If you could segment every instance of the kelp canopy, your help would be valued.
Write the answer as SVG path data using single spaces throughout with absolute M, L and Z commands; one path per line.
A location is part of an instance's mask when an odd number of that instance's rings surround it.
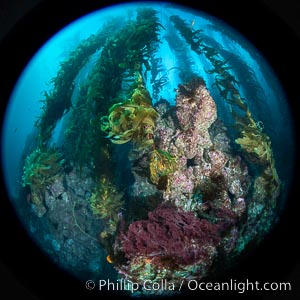
M 282 185 L 275 159 L 272 138 L 265 129 L 264 123 L 253 109 L 251 96 L 260 98 L 264 95 L 254 72 L 248 64 L 235 54 L 223 49 L 222 45 L 208 34 L 204 24 L 202 28 L 169 11 L 164 14 L 150 7 L 143 7 L 122 20 L 111 19 L 94 34 L 80 43 L 60 65 L 56 77 L 51 80 L 52 89 L 44 94 L 42 110 L 36 123 L 38 132 L 36 146 L 24 161 L 23 186 L 29 187 L 33 204 L 41 210 L 39 217 L 47 217 L 46 212 L 54 207 L 48 199 L 57 195 L 56 201 L 70 202 L 74 225 L 80 233 L 98 242 L 98 246 L 106 251 L 107 261 L 113 265 L 120 275 L 140 284 L 149 278 L 156 283 L 165 278 L 177 285 L 184 278 L 201 279 L 222 267 L 213 265 L 221 262 L 227 266 L 253 242 L 261 240 L 277 218 L 277 208 Z M 53 137 L 60 120 L 62 141 L 58 143 Z M 93 221 L 102 227 L 96 235 L 90 234 Z M 246 75 L 252 92 L 245 92 L 247 87 L 240 78 Z M 84 207 L 84 213 L 76 218 L 77 207 Z M 83 80 L 79 75 L 86 67 L 87 71 Z M 80 185 L 74 189 L 74 183 L 88 187 L 83 192 Z M 172 53 L 169 58 L 165 51 Z

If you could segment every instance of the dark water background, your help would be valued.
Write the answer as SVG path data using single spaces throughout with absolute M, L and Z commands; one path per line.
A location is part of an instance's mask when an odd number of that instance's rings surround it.
M 40 105 L 37 101 L 40 97 L 41 91 L 46 90 L 50 88 L 46 83 L 55 75 L 60 58 L 63 59 L 67 56 L 68 51 L 73 50 L 72 46 L 76 45 L 84 34 L 82 36 L 74 34 L 69 43 L 64 43 L 65 50 L 57 48 L 57 53 L 53 47 L 40 62 L 37 58 L 35 69 L 31 69 L 33 64 L 29 65 L 23 76 L 23 82 L 19 84 L 11 98 L 9 110 L 7 112 L 6 126 L 3 132 L 3 163 L 6 167 L 6 181 L 9 187 L 10 195 L 15 195 L 15 191 L 20 183 L 21 166 L 20 163 L 24 146 L 33 129 L 34 118 L 40 113 Z M 287 100 L 273 72 L 257 51 L 253 48 L 251 53 L 258 63 L 259 68 L 252 64 L 252 69 L 255 70 L 261 69 L 262 77 L 256 71 L 258 82 L 263 82 L 264 93 L 268 96 L 261 101 L 249 104 L 258 119 L 263 120 L 266 130 L 271 137 L 278 167 L 282 179 L 288 182 L 293 164 L 294 152 L 293 129 L 291 123 L 291 115 L 287 104 Z M 215 40 L 222 44 L 225 50 L 233 46 L 227 41 L 223 43 L 221 38 L 216 35 Z M 240 51 L 238 56 L 243 56 L 247 61 L 247 53 Z M 91 32 L 96 28 L 90 28 Z M 29 69 L 30 73 L 25 74 Z M 87 31 L 87 36 L 89 35 L 89 31 Z

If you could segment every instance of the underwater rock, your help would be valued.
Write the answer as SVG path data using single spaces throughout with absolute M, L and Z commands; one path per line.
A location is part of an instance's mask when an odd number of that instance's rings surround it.
M 163 106 L 164 103 L 158 105 L 159 109 L 164 114 L 159 116 L 155 132 L 155 139 L 159 148 L 169 150 L 172 156 L 176 158 L 177 164 L 177 170 L 168 175 L 168 187 L 164 193 L 164 200 L 172 202 L 185 210 L 193 210 L 203 204 L 199 203 L 197 205 L 192 198 L 195 190 L 199 187 L 207 194 L 213 189 L 215 184 L 213 178 L 219 178 L 218 181 L 224 183 L 218 187 L 218 197 L 210 195 L 209 197 L 220 199 L 231 202 L 228 197 L 228 193 L 232 194 L 237 199 L 244 196 L 248 190 L 249 181 L 247 168 L 242 163 L 240 157 L 233 157 L 228 153 L 229 147 L 229 138 L 227 137 L 222 123 L 218 121 L 216 105 L 213 99 L 210 95 L 201 79 L 197 78 L 187 84 L 178 86 L 176 101 L 176 116 L 179 122 L 178 124 L 171 116 L 167 114 L 168 122 L 165 121 L 166 111 Z M 220 126 L 220 130 L 215 124 L 215 121 Z M 214 125 L 213 131 L 210 127 Z
M 164 192 L 164 199 L 168 201 L 170 201 L 176 204 L 176 206 L 182 207 L 187 210 L 194 209 L 191 207 L 187 206 L 188 200 L 191 196 L 192 195 L 195 188 L 194 181 L 195 183 L 195 178 L 193 174 L 193 170 L 191 167 L 185 170 L 177 171 L 169 177 L 169 185 L 167 191 Z
M 235 196 L 235 198 L 244 197 L 246 194 L 248 190 L 250 182 L 249 181 L 250 179 L 247 166 L 244 164 L 239 156 L 234 156 L 236 157 L 231 157 L 228 161 L 222 172 L 229 188 L 229 192 Z
M 248 173 L 248 169 L 239 156 L 231 154 L 229 144 L 224 125 L 217 121 L 217 112 L 215 103 L 201 79 L 195 78 L 183 86 L 179 86 L 175 107 L 167 106 L 162 102 L 157 104 L 158 117 L 154 133 L 155 147 L 150 156 L 150 162 L 145 155 L 143 160 L 137 155 L 131 155 L 131 162 L 135 170 L 138 164 L 144 171 L 149 163 L 150 174 L 145 172 L 140 176 L 134 171 L 135 182 L 132 186 L 131 191 L 134 197 L 157 196 L 161 178 L 166 179 L 162 195 L 162 201 L 156 209 L 148 213 L 148 218 L 136 221 L 130 223 L 127 230 L 121 229 L 120 234 L 116 239 L 114 247 L 114 258 L 119 257 L 121 252 L 128 259 L 120 263 L 117 258 L 115 266 L 117 270 L 131 280 L 141 283 L 145 278 L 155 282 L 167 277 L 173 284 L 178 284 L 182 278 L 192 278 L 201 279 L 207 275 L 215 259 L 222 252 L 231 253 L 237 244 L 240 234 L 236 225 L 246 212 L 246 199 L 251 177 Z M 195 225 L 195 229 L 200 235 L 194 238 L 189 231 L 191 224 Z M 180 237 L 182 229 L 186 238 Z M 193 251 L 200 251 L 198 257 Z M 225 237 L 221 243 L 221 235 Z M 220 251 L 216 246 L 220 243 Z M 214 123 L 214 129 L 209 129 Z M 175 110 L 176 114 L 171 113 Z
M 198 147 L 202 148 L 207 148 L 212 145 L 208 130 L 211 125 L 217 118 L 216 107 L 215 103 L 200 79 L 200 85 L 195 90 L 191 96 L 180 88 L 176 98 L 176 112 L 179 123 L 182 130 L 178 135 L 175 144 L 179 154 L 183 152 L 188 159 L 192 159 L 198 152 Z M 197 85 L 193 81 L 190 85 Z M 191 89 L 187 84 L 185 87 Z
M 69 173 L 55 180 L 53 184 L 49 186 L 45 192 L 45 206 L 37 207 L 36 205 L 34 212 L 40 218 L 36 219 L 32 218 L 32 227 L 40 228 L 39 232 L 35 232 L 35 235 L 41 235 L 40 240 L 49 255 L 53 256 L 58 263 L 64 265 L 68 271 L 78 276 L 88 279 L 95 278 L 97 271 L 92 268 L 92 261 L 100 263 L 101 259 L 105 261 L 105 254 L 99 244 L 98 235 L 103 226 L 100 220 L 94 216 L 90 208 L 89 197 L 95 185 L 90 176 L 90 169 L 84 168 L 80 171 L 74 169 Z
M 134 183 L 131 187 L 131 196 L 134 197 L 146 197 L 155 195 L 158 191 L 155 185 L 151 184 L 148 179 L 135 173 L 134 174 L 135 181 Z
M 38 204 L 32 203 L 31 207 L 32 211 L 36 216 L 40 218 L 44 216 L 46 214 L 47 210 L 47 208 L 42 204 Z
M 239 231 L 237 227 L 235 226 L 233 226 L 229 233 L 223 239 L 219 246 L 226 254 L 227 255 L 228 255 L 235 249 L 239 235 Z
M 216 109 L 216 105 L 205 85 L 204 81 L 200 78 L 194 78 L 187 84 L 179 85 L 177 92 L 176 100 L 177 116 L 181 128 L 184 132 L 189 129 L 203 131 L 207 130 L 216 119 L 217 118 Z
M 51 193 L 54 198 L 57 198 L 65 192 L 65 188 L 61 177 L 60 179 L 56 179 L 54 183 L 49 187 L 49 189 Z
M 192 279 L 201 280 L 228 265 L 246 249 L 263 238 L 276 220 L 278 205 L 284 198 L 286 188 L 281 185 L 282 170 L 278 175 L 271 142 L 276 141 L 274 153 L 281 141 L 283 128 L 277 133 L 276 128 L 283 127 L 281 123 L 269 123 L 258 107 L 273 105 L 264 94 L 272 95 L 269 78 L 263 75 L 264 67 L 258 69 L 248 52 L 217 26 L 209 25 L 206 18 L 191 23 L 172 13 L 173 8 L 160 7 L 156 10 L 149 8 L 132 11 L 125 18 L 112 18 L 101 25 L 98 32 L 80 43 L 58 67 L 57 74 L 50 82 L 49 90 L 42 93 L 41 110 L 35 123 L 35 144 L 24 150 L 22 180 L 21 203 L 27 210 L 31 233 L 41 246 L 58 264 L 81 280 L 108 277 L 133 280 L 140 284 L 140 290 L 131 296 L 167 295 L 161 291 L 140 293 L 143 282 L 158 284 L 167 278 L 171 283 L 180 284 Z M 264 89 L 258 89 L 262 85 L 256 78 L 261 78 L 266 85 Z M 226 38 L 226 43 L 215 38 L 219 35 Z M 284 105 L 275 105 L 279 112 Z M 278 122 L 276 113 L 271 117 Z M 267 136 L 273 129 L 276 134 Z

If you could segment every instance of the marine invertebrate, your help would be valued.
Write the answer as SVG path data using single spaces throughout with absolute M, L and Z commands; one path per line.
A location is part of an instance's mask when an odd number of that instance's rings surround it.
M 95 192 L 91 194 L 90 201 L 90 205 L 92 210 L 94 214 L 107 221 L 108 221 L 108 232 L 114 233 L 116 229 L 118 221 L 118 214 L 123 204 L 123 199 L 124 193 L 118 190 L 106 177 L 102 177 L 100 180 Z
M 271 161 L 272 157 L 271 144 L 270 138 L 255 128 L 246 128 L 243 130 L 241 132 L 242 137 L 236 139 L 235 142 L 240 145 L 243 150 L 244 151 L 249 155 L 251 160 L 255 160 L 260 162 L 262 164 L 266 163 Z
M 271 141 L 268 135 L 264 134 L 262 130 L 262 125 L 258 122 L 254 121 L 249 110 L 247 110 L 248 119 L 235 118 L 239 121 L 236 125 L 241 128 L 240 132 L 241 136 L 234 141 L 241 147 L 241 148 L 249 161 L 257 164 L 263 166 L 263 168 L 260 174 L 258 174 L 258 178 L 260 177 L 264 178 L 264 184 L 262 185 L 265 189 L 264 194 L 268 194 L 271 201 L 273 207 L 277 206 L 276 205 L 276 200 L 279 193 L 280 189 L 281 182 L 276 169 L 275 161 L 271 145 Z M 259 190 L 263 187 L 256 185 L 254 187 Z M 249 122 L 247 124 L 246 120 Z
M 176 170 L 176 161 L 168 152 L 160 150 L 155 150 L 151 153 L 150 166 L 150 177 L 151 181 L 155 184 L 158 184 L 160 180 L 164 177 L 172 173 Z
M 155 126 L 155 121 L 158 115 L 151 103 L 150 95 L 141 82 L 142 80 L 139 74 L 137 81 L 138 85 L 135 89 L 130 99 L 122 103 L 114 104 L 109 110 L 109 115 L 101 118 L 101 130 L 109 134 L 107 137 L 115 144 L 123 144 L 131 141 L 141 148 L 145 148 L 153 145 L 153 133 Z
M 42 202 L 42 196 L 44 193 L 44 189 L 52 184 L 62 172 L 65 161 L 62 154 L 56 149 L 53 147 L 48 149 L 44 148 L 38 148 L 25 158 L 25 163 L 23 168 L 22 183 L 22 187 L 30 186 L 31 191 L 32 195 L 32 199 L 33 203 L 37 204 Z

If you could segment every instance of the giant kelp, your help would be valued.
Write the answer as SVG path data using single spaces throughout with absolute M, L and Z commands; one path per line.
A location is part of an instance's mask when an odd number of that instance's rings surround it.
M 152 56 L 150 60 L 151 66 L 151 78 L 150 82 L 152 86 L 153 93 L 153 98 L 154 100 L 158 100 L 158 96 L 164 85 L 166 85 L 168 82 L 167 70 L 163 68 L 162 63 L 162 59 L 154 56 Z
M 36 125 L 40 130 L 40 143 L 46 143 L 50 137 L 52 131 L 55 127 L 57 121 L 70 109 L 72 104 L 71 99 L 74 87 L 74 82 L 77 75 L 80 70 L 87 62 L 92 54 L 96 52 L 101 46 L 106 37 L 106 33 L 107 27 L 96 35 L 92 35 L 88 38 L 84 40 L 73 50 L 65 61 L 61 62 L 56 76 L 51 79 L 50 83 L 53 87 L 49 92 L 45 91 L 44 93 L 44 97 L 41 101 L 43 104 L 42 109 L 42 113 L 38 118 Z
M 267 177 L 271 180 L 272 190 L 279 190 L 280 182 L 276 169 L 274 157 L 269 136 L 264 132 L 260 121 L 255 121 L 246 100 L 241 95 L 239 91 L 239 82 L 230 71 L 232 68 L 229 61 L 222 59 L 215 47 L 213 47 L 205 43 L 205 36 L 201 30 L 196 30 L 188 25 L 186 21 L 175 15 L 169 17 L 176 28 L 189 45 L 193 51 L 200 55 L 204 55 L 214 68 L 206 72 L 210 74 L 215 74 L 215 80 L 214 84 L 222 97 L 233 109 L 232 117 L 237 123 L 236 127 L 240 136 L 235 139 L 236 144 L 240 146 L 241 150 L 245 153 L 247 158 L 252 163 L 254 159 L 258 164 L 265 166 L 265 171 L 270 168 L 271 175 Z M 275 205 L 273 199 L 271 204 Z M 277 197 L 277 191 L 274 195 Z M 249 79 L 253 79 L 251 75 Z M 265 174 L 266 172 L 261 173 Z
M 144 135 L 143 141 L 151 134 L 152 120 L 155 116 L 155 113 L 147 103 L 146 98 L 150 97 L 140 88 L 136 90 L 135 79 L 136 72 L 141 73 L 143 66 L 146 70 L 150 70 L 149 61 L 156 49 L 155 45 L 159 42 L 159 33 L 162 28 L 156 15 L 156 11 L 149 9 L 143 9 L 137 12 L 136 20 L 130 20 L 124 24 L 124 26 L 109 37 L 103 47 L 100 55 L 86 83 L 82 86 L 81 93 L 75 106 L 66 133 L 66 140 L 70 145 L 72 158 L 77 164 L 81 166 L 92 159 L 95 164 L 96 171 L 102 169 L 106 163 L 99 159 L 99 153 L 105 151 L 111 151 L 103 134 L 102 135 L 98 120 L 105 120 L 105 116 L 110 108 L 114 105 L 114 110 L 110 110 L 110 120 L 115 119 L 122 109 L 127 113 L 131 111 L 131 117 L 135 116 L 135 124 L 129 125 L 129 122 L 124 121 L 122 126 L 118 128 L 114 126 L 111 136 L 117 136 L 123 132 L 123 136 L 119 141 L 124 141 L 128 139 L 137 139 Z M 128 81 L 128 93 L 125 95 L 123 89 L 124 81 Z M 125 123 L 130 127 L 130 132 L 125 133 Z M 143 97 L 143 105 L 138 103 L 138 97 Z M 106 118 L 107 124 L 105 131 L 109 131 L 109 120 Z M 133 98 L 130 102 L 124 103 L 127 98 Z M 118 134 L 113 134 L 114 129 Z M 123 104 L 118 105 L 121 101 Z M 139 125 L 141 121 L 143 125 Z M 145 127 L 149 127 L 148 131 Z M 105 146 L 105 150 L 101 149 Z M 114 140 L 117 142 L 118 138 Z
M 59 202 L 52 199 L 62 199 L 60 207 L 66 207 L 71 203 L 70 217 L 75 223 L 76 230 L 95 242 L 96 238 L 107 253 L 107 261 L 113 265 L 120 275 L 142 284 L 146 279 L 157 284 L 164 278 L 177 285 L 190 278 L 200 280 L 215 271 L 214 266 L 235 259 L 252 240 L 261 238 L 266 232 L 263 227 L 273 222 L 280 184 L 275 164 L 270 137 L 266 134 L 264 125 L 256 116 L 249 99 L 263 97 L 255 75 L 242 59 L 222 48 L 220 44 L 197 28 L 194 21 L 190 24 L 178 16 L 171 16 L 169 23 L 161 13 L 162 26 L 156 10 L 146 8 L 135 11 L 128 19 L 114 20 L 101 34 L 89 37 L 95 49 L 86 42 L 62 64 L 64 70 L 70 71 L 69 76 L 59 69 L 54 85 L 71 83 L 71 77 L 76 79 L 76 91 L 70 86 L 68 101 L 72 98 L 72 106 L 67 106 L 57 98 L 58 112 L 50 123 L 48 117 L 52 114 L 45 106 L 39 122 L 40 147 L 27 158 L 25 163 L 23 185 L 31 187 L 31 196 L 36 204 L 42 201 L 44 192 L 46 205 Z M 60 149 L 53 150 L 49 142 L 56 122 L 67 110 L 68 114 L 63 121 L 64 140 Z M 164 58 L 166 48 L 172 51 L 173 66 L 169 65 L 171 57 Z M 244 82 L 246 78 L 253 89 L 250 93 L 245 89 Z M 89 235 L 90 229 L 96 225 L 98 234 Z M 104 264 L 97 261 L 97 268 L 103 270 Z M 51 109 L 55 109 L 54 102 L 49 101 Z M 56 98 L 51 92 L 44 96 Z M 102 40 L 98 45 L 93 39 Z M 179 72 L 177 76 L 169 71 Z M 175 82 L 168 81 L 175 76 Z M 87 77 L 80 76 L 86 71 Z M 63 170 L 65 176 L 59 177 Z

